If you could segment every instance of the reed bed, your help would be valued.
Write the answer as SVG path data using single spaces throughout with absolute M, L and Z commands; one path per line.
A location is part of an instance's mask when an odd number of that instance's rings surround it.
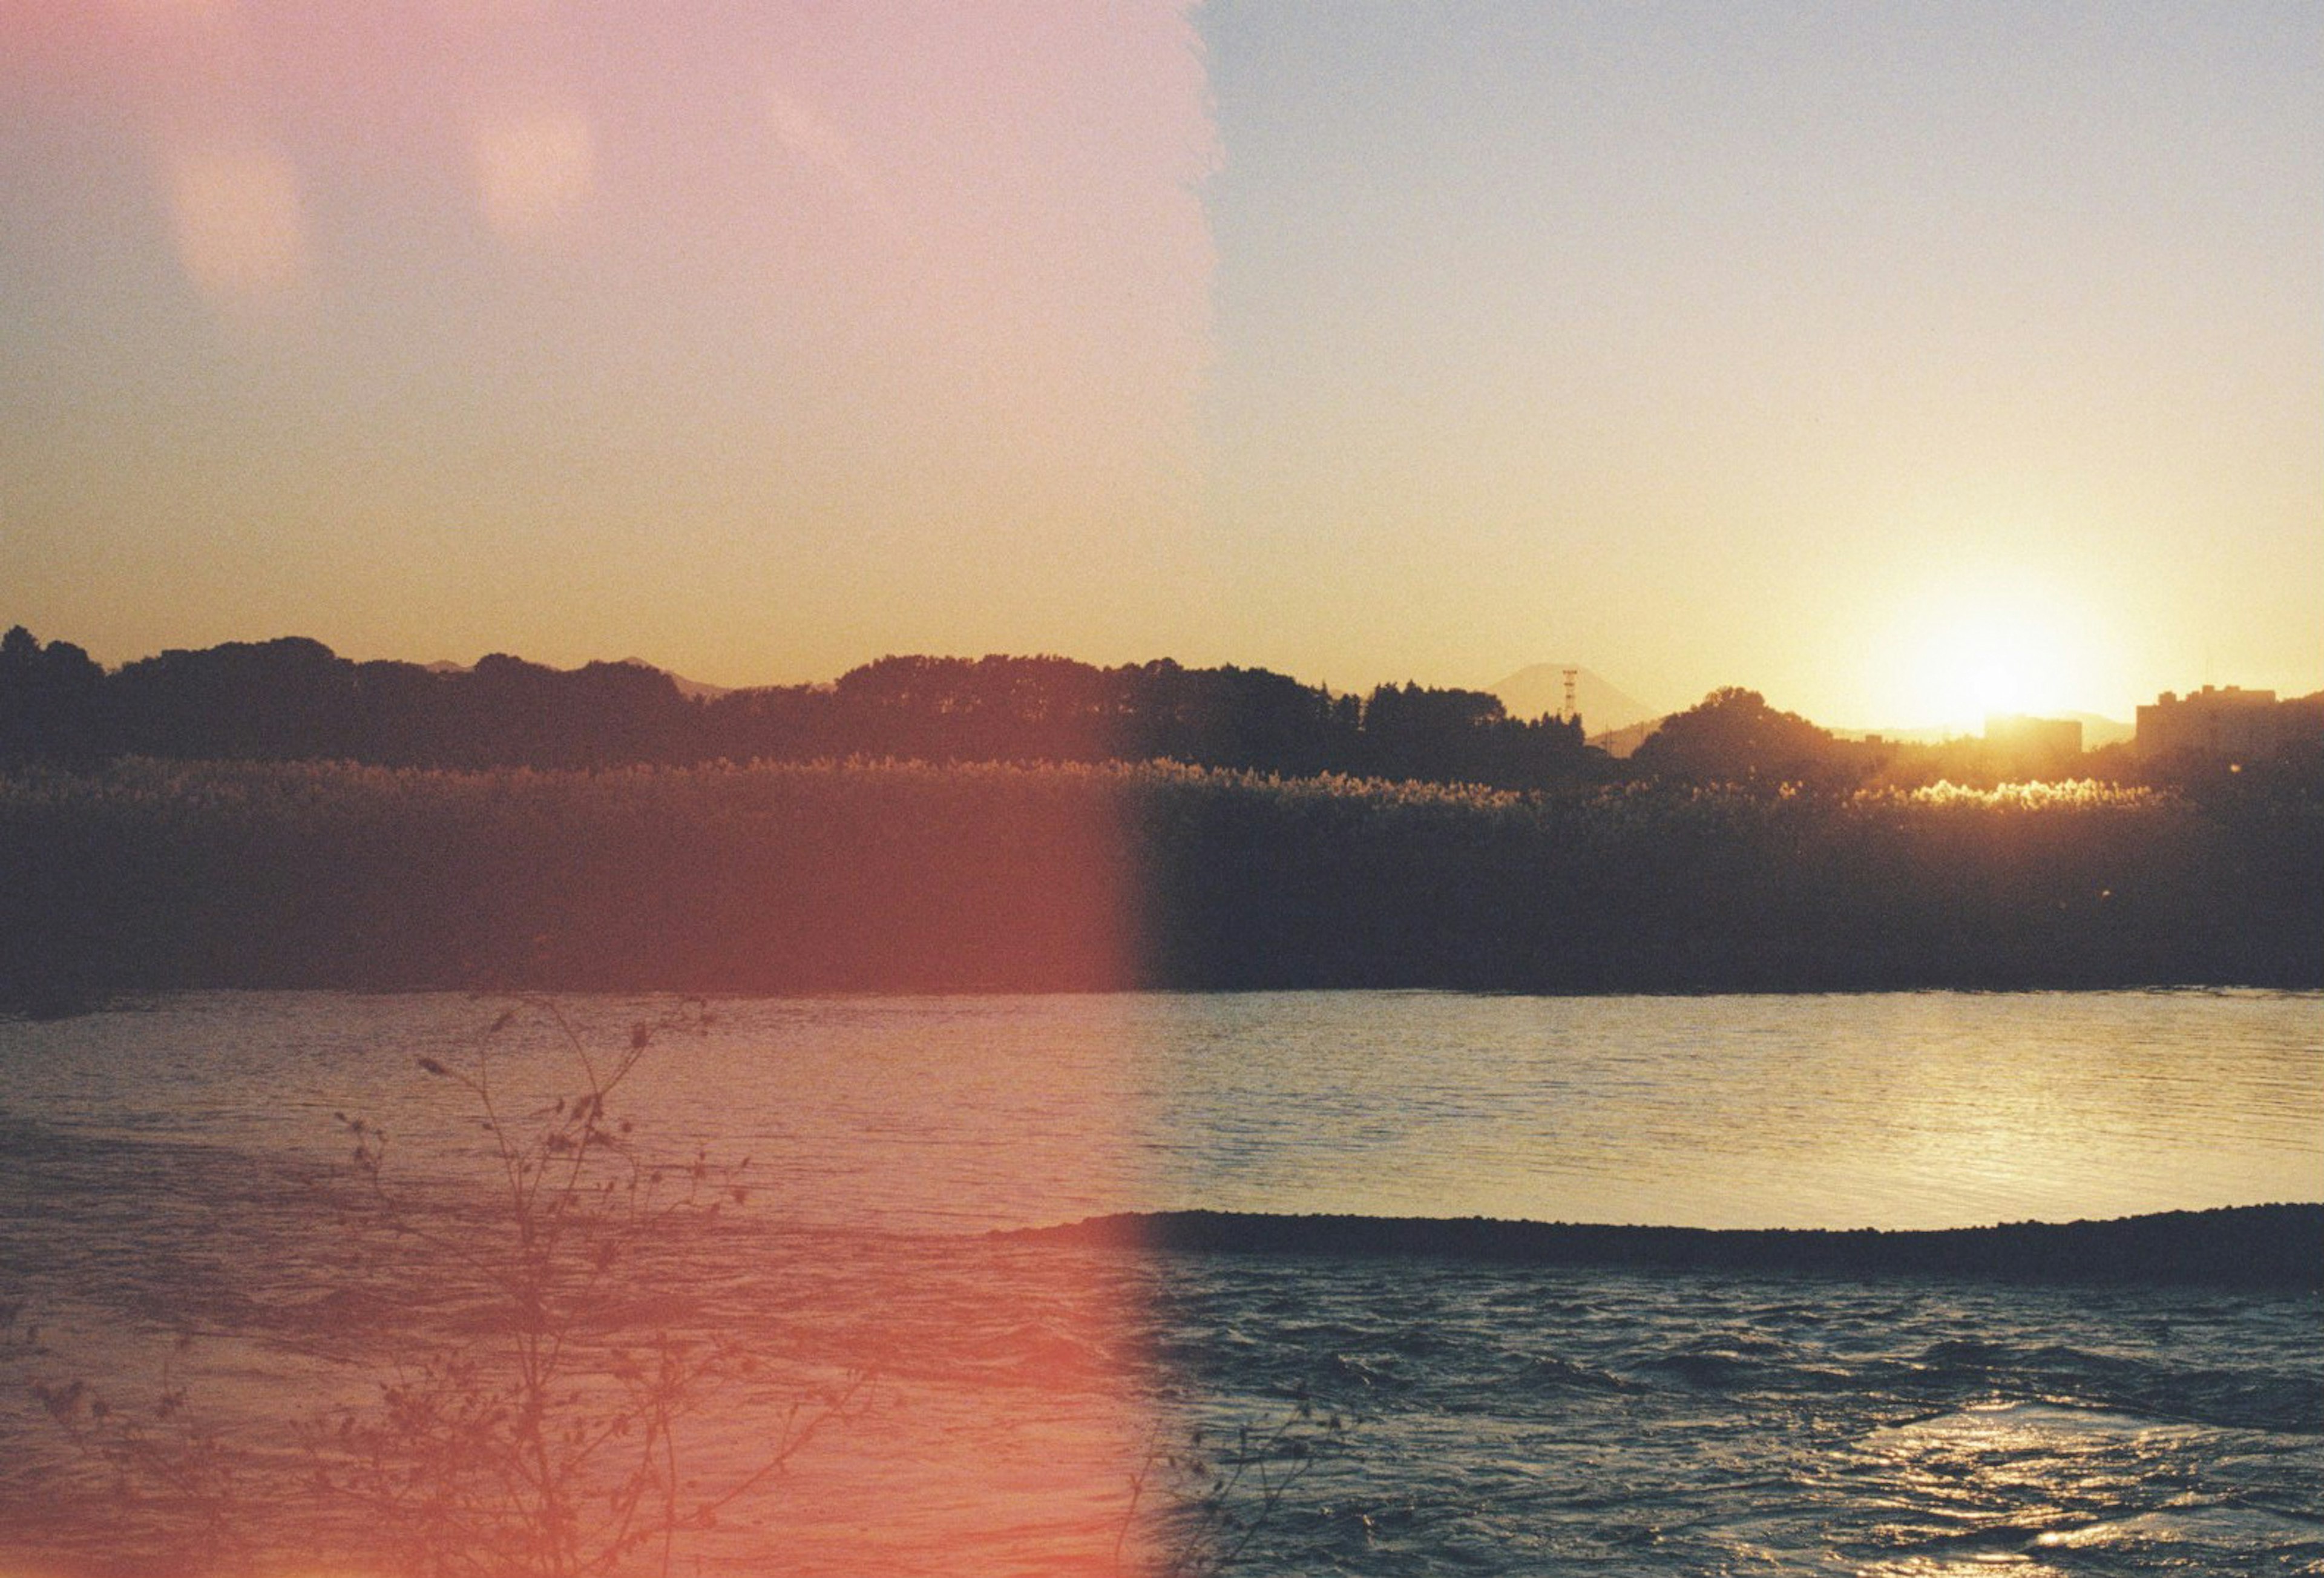
M 565 772 L 128 760 L 93 771 L 19 770 L 0 775 L 0 990 L 20 1007 L 65 1006 L 111 991 L 201 986 L 788 992 L 1415 986 L 1565 992 L 2318 983 L 2324 972 L 2324 813 L 2302 800 L 2214 804 L 2161 790 L 2077 783 L 1826 794 L 1796 789 L 1622 786 L 1534 793 L 1327 776 L 1296 780 L 1167 763 L 942 765 L 875 760 Z

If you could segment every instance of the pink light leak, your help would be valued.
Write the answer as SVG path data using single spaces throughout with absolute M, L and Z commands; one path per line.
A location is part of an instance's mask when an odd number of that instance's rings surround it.
M 580 6 L 428 0 L 327 9 L 275 0 L 115 0 L 107 5 L 6 19 L 8 70 L 58 114 L 130 123 L 148 145 L 158 245 L 171 245 L 188 283 L 220 307 L 310 282 L 325 300 L 359 291 L 366 259 L 463 226 L 516 269 L 529 254 L 561 258 L 582 381 L 634 355 L 640 300 L 767 346 L 766 387 L 838 392 L 856 424 L 936 436 L 945 457 L 998 445 L 1026 465 L 1132 460 L 1184 437 L 1186 409 L 1210 357 L 1211 245 L 1198 189 L 1218 159 L 1198 39 L 1184 5 L 708 5 Z M 437 325 L 406 322 L 423 342 Z
M 1018 578 L 1008 534 L 1028 518 L 1109 549 L 1125 482 L 1174 465 L 1210 355 L 1212 249 L 1198 189 L 1218 160 L 1198 41 L 1185 5 L 614 4 L 414 0 L 343 7 L 275 0 L 122 0 L 49 20 L 19 7 L 0 22 L 0 90 L 61 146 L 101 143 L 116 190 L 99 235 L 146 268 L 124 271 L 163 332 L 230 358 L 214 386 L 171 387 L 171 401 L 215 403 L 232 445 L 276 468 L 233 466 L 232 516 L 287 521 L 309 550 L 267 573 L 316 578 L 299 602 L 321 608 L 381 540 L 394 543 L 395 589 L 360 601 L 438 610 L 466 600 L 519 651 L 543 651 L 512 619 L 532 608 L 577 619 L 569 577 L 591 574 L 632 603 L 659 596 L 664 631 L 694 625 L 757 642 L 786 612 L 780 576 L 844 562 L 857 540 L 891 533 L 852 606 L 868 622 L 969 580 L 964 603 L 989 604 Z M 1095 982 L 1126 976 L 1136 878 L 1105 829 L 1074 843 L 1048 830 L 1025 845 L 1066 866 L 1036 896 Z M 1110 1394 L 1122 1417 L 1075 1436 L 1046 1471 L 1091 1508 L 1120 1501 L 1148 1435 L 1128 1377 Z M 986 1463 L 963 1443 L 911 1441 L 927 1484 L 974 1483 Z M 408 545 L 426 506 L 449 518 L 435 558 Z M 1093 1320 L 1136 1324 L 1109 1287 L 1092 1286 Z M 198 527 L 156 557 L 216 558 Z M 1013 1429 L 1014 1392 L 991 1395 L 990 1429 Z M 875 1510 L 892 1487 L 869 1480 L 842 1488 Z M 240 334 L 243 319 L 281 303 L 265 335 Z M 730 585 L 778 566 L 773 595 Z M 632 532 L 647 546 L 618 561 L 605 549 Z M 174 575 L 161 595 L 182 606 L 196 595 Z

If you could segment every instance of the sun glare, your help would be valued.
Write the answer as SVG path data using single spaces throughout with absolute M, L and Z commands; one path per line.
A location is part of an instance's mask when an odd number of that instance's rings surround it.
M 2089 707 L 2082 695 L 2089 656 L 2077 612 L 2068 602 L 2018 587 L 1985 589 L 1927 598 L 1900 623 L 1896 644 L 1884 655 L 1895 669 L 1884 692 L 1893 697 L 1895 726 L 1979 733 L 1989 715 L 2022 714 L 2052 715 Z

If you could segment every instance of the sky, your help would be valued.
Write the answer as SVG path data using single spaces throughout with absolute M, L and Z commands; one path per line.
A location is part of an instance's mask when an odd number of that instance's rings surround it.
M 1831 726 L 1970 724 L 1987 709 L 2107 714 L 2208 681 L 2308 692 L 2324 687 L 2324 15 L 2316 5 L 1007 4 L 211 0 L 0 0 L 0 617 L 117 663 L 165 648 L 303 633 L 353 657 L 468 660 L 497 650 L 560 665 L 632 655 L 721 685 L 822 680 L 885 652 L 1025 652 L 1266 667 L 1346 690 L 1396 681 L 1482 687 L 1535 662 L 1582 663 L 1657 708 L 1738 683 Z

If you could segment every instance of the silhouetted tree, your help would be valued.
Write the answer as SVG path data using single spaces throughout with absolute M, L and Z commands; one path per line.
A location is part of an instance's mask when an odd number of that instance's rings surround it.
M 24 626 L 15 625 L 0 637 L 0 760 L 51 759 L 78 761 L 100 751 L 98 703 L 104 672 L 79 646 L 56 640 L 43 647 Z
M 1365 768 L 1378 776 L 1395 780 L 1425 776 L 1425 761 L 1462 755 L 1466 734 L 1485 720 L 1503 715 L 1498 698 L 1474 697 L 1472 693 L 1432 693 L 1415 684 L 1377 686 L 1365 700 L 1361 714 Z
M 1843 742 L 1798 715 L 1773 709 L 1759 692 L 1729 686 L 1713 691 L 1693 707 L 1667 718 L 1630 759 L 1634 768 L 1651 775 L 1692 781 L 1749 784 L 1794 783 L 1829 788 L 1854 782 L 1861 765 Z
M 115 745 L 127 751 L 175 757 L 226 760 L 328 759 L 353 756 L 357 739 L 353 666 L 318 641 L 289 636 L 261 642 L 228 642 L 203 650 L 173 650 L 124 665 L 107 683 L 107 721 Z

